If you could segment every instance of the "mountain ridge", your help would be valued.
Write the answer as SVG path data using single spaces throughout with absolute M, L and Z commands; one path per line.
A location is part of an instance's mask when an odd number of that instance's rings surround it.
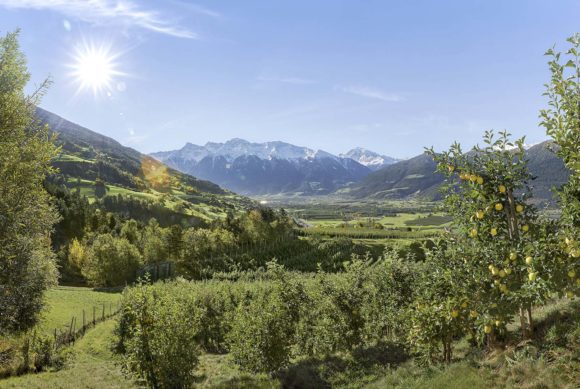
M 347 152 L 339 154 L 340 157 L 350 158 L 369 168 L 374 171 L 378 170 L 388 165 L 401 161 L 395 158 L 380 154 L 362 147 L 355 147 Z
M 436 167 L 435 163 L 427 154 L 423 153 L 415 157 L 389 165 L 368 175 L 358 182 L 337 190 L 337 194 L 343 195 L 357 199 L 371 198 L 376 199 L 397 199 L 415 197 L 435 200 L 439 198 L 438 189 L 445 179 L 441 174 L 435 173 Z M 568 173 L 562 161 L 549 149 L 553 147 L 552 141 L 544 141 L 528 147 L 525 152 L 531 174 L 536 178 L 531 183 L 536 201 L 552 201 L 554 196 L 551 189 L 565 183 L 568 179 Z
M 180 172 L 145 154 L 126 146 L 111 138 L 72 122 L 47 110 L 37 107 L 36 116 L 41 123 L 48 125 L 51 132 L 57 135 L 56 142 L 60 149 L 59 154 L 52 164 L 59 170 L 52 180 L 71 189 L 79 191 L 93 201 L 120 196 L 142 202 L 141 209 L 165 208 L 173 220 L 186 219 L 194 223 L 201 221 L 210 221 L 218 217 L 225 216 L 227 212 L 249 206 L 251 201 L 222 188 L 215 183 Z
M 152 153 L 150 155 L 176 169 L 217 183 L 226 188 L 242 194 L 257 195 L 288 193 L 294 193 L 310 195 L 331 193 L 344 186 L 361 179 L 374 170 L 352 158 L 334 155 L 323 150 L 316 150 L 280 141 L 273 141 L 260 143 L 250 142 L 240 138 L 234 138 L 224 142 L 208 142 L 203 146 L 187 143 L 180 149 L 176 150 Z M 379 158 L 386 158 L 376 153 L 368 152 Z

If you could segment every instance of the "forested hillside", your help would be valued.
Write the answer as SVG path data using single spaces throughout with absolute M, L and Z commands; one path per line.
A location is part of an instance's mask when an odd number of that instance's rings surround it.
M 123 146 L 114 140 L 66 120 L 38 107 L 35 115 L 57 135 L 56 142 L 60 147 L 59 154 L 52 164 L 58 171 L 48 180 L 53 183 L 63 185 L 88 197 L 91 202 L 101 199 L 104 204 L 116 202 L 114 211 L 126 213 L 133 217 L 139 217 L 147 221 L 147 215 L 135 215 L 130 212 L 136 203 L 143 203 L 143 207 L 154 206 L 165 209 L 167 213 L 174 214 L 173 221 L 180 215 L 190 223 L 208 222 L 218 217 L 224 217 L 228 211 L 237 212 L 252 205 L 251 201 L 221 188 L 212 182 L 201 180 L 170 168 L 158 161 L 133 149 Z M 119 202 L 133 203 L 124 208 Z

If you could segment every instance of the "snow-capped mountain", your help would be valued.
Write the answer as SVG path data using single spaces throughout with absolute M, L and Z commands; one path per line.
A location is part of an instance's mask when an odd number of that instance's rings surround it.
M 195 176 L 213 181 L 224 187 L 243 194 L 270 194 L 285 193 L 326 194 L 346 185 L 361 179 L 372 171 L 369 167 L 363 165 L 349 157 L 336 156 L 328 152 L 302 147 L 279 141 L 260 143 L 254 143 L 241 139 L 235 138 L 223 143 L 208 142 L 203 146 L 188 143 L 181 149 L 172 151 L 153 153 L 152 156 L 172 167 Z
M 317 152 L 308 148 L 296 146 L 283 142 L 278 141 L 261 143 L 252 143 L 242 139 L 235 138 L 223 143 L 208 142 L 205 146 L 200 146 L 188 143 L 179 152 L 189 159 L 199 162 L 204 158 L 208 156 L 221 156 L 226 158 L 227 160 L 232 161 L 239 157 L 252 155 L 261 159 L 265 159 L 269 160 L 274 158 L 287 160 L 310 159 L 316 157 Z
M 379 154 L 370 150 L 359 147 L 357 147 L 343 154 L 339 154 L 340 157 L 352 159 L 374 171 L 378 170 L 388 165 L 398 162 L 398 160 L 394 158 Z

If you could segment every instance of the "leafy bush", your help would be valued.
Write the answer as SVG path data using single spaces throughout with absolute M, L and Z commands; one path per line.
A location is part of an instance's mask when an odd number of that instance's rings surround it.
M 120 332 L 123 336 L 122 346 L 127 356 L 127 362 L 130 368 L 137 372 L 150 386 L 158 388 L 183 388 L 190 387 L 194 380 L 194 369 L 197 364 L 199 352 L 196 343 L 196 327 L 191 325 L 191 317 L 196 314 L 183 306 L 183 295 L 156 294 L 151 286 L 141 285 L 135 289 L 130 298 L 124 305 Z
M 299 313 L 301 300 L 303 296 L 303 287 L 301 283 L 289 280 L 282 268 L 274 264 L 270 264 L 269 272 L 273 273 L 275 280 L 267 289 L 260 292 L 247 302 L 243 300 L 236 310 L 229 338 L 230 350 L 234 361 L 245 370 L 253 372 L 273 372 L 286 365 L 289 360 Z
M 140 266 L 142 262 L 141 255 L 136 247 L 131 244 L 126 238 L 116 238 L 109 234 L 103 234 L 96 237 L 91 247 L 82 269 L 82 273 L 92 285 L 103 286 L 118 286 L 134 280 L 136 271 Z

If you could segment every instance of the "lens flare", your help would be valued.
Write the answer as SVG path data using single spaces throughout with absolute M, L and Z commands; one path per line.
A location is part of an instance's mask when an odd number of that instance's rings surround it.
M 83 43 L 75 51 L 73 57 L 74 61 L 70 66 L 72 70 L 71 74 L 78 86 L 77 94 L 85 90 L 92 90 L 94 96 L 104 93 L 109 94 L 114 90 L 113 86 L 117 84 L 114 79 L 124 74 L 118 70 L 118 64 L 116 61 L 120 55 L 112 52 L 110 45 L 103 44 L 99 45 Z
M 169 189 L 171 185 L 171 178 L 167 166 L 158 161 L 151 157 L 144 157 L 141 162 L 141 174 L 144 180 L 152 187 L 157 190 L 161 190 L 161 191 Z

